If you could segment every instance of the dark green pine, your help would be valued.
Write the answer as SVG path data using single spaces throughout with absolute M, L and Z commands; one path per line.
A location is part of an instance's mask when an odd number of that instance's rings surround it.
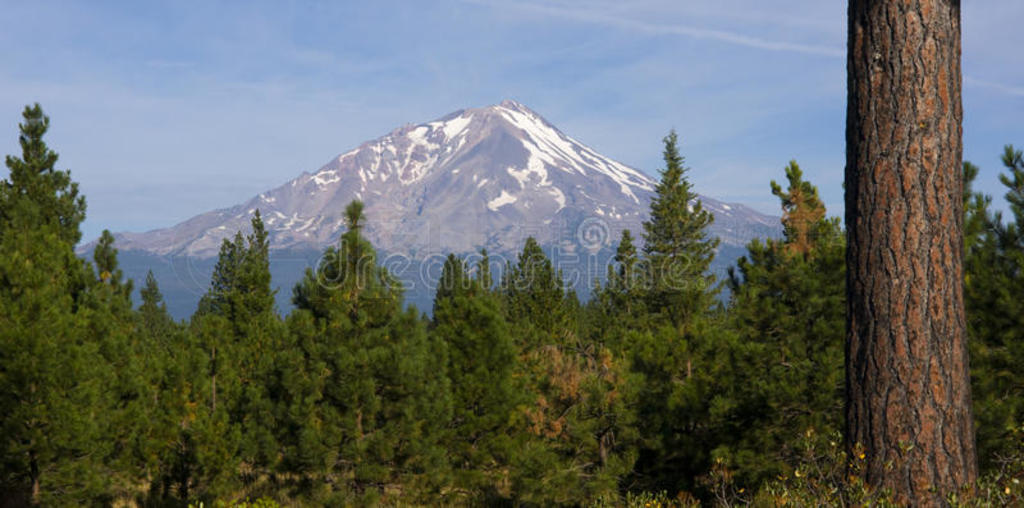
M 454 483 L 460 491 L 470 493 L 467 502 L 493 502 L 498 493 L 503 478 L 517 449 L 517 441 L 512 434 L 515 408 L 524 401 L 522 391 L 515 379 L 517 352 L 498 297 L 490 289 L 489 259 L 485 251 L 477 267 L 476 277 L 470 277 L 465 262 L 450 254 L 444 265 L 435 298 L 431 335 L 438 341 L 447 345 L 448 357 L 447 374 L 451 381 L 452 401 L 452 417 L 447 429 L 446 446 L 454 475 Z
M 515 265 L 507 265 L 502 277 L 501 290 L 507 319 L 516 326 L 516 339 L 522 349 L 533 349 L 541 346 L 559 343 L 565 339 L 565 332 L 570 320 L 568 303 L 561 273 L 557 271 L 538 243 L 533 237 L 528 237 Z
M 686 177 L 687 169 L 677 147 L 678 137 L 673 130 L 663 141 L 665 146 L 663 154 L 665 165 L 650 205 L 650 218 L 643 223 L 645 277 L 649 288 L 648 297 L 649 310 L 678 327 L 684 326 L 688 320 L 703 313 L 713 304 L 715 288 L 714 276 L 707 272 L 720 240 L 709 237 L 707 229 L 715 219 L 703 206 Z
M 731 297 L 728 326 L 735 335 L 730 355 L 729 373 L 723 377 L 722 404 L 732 410 L 717 417 L 713 424 L 720 429 L 720 442 L 716 443 L 716 455 L 729 461 L 741 483 L 753 486 L 782 474 L 801 463 L 804 442 L 809 434 L 827 447 L 829 440 L 835 441 L 842 424 L 843 352 L 845 321 L 845 240 L 838 218 L 827 218 L 816 188 L 804 179 L 795 160 L 786 167 L 787 189 L 772 181 L 772 191 L 781 201 L 785 236 L 782 240 L 754 241 L 748 244 L 748 254 L 738 261 L 738 270 L 730 270 Z
M 1024 268 L 1024 154 L 1010 146 L 1005 147 L 1002 159 L 1006 171 L 998 177 L 1007 190 L 1005 195 L 1010 214 L 1005 220 L 1001 212 L 990 212 L 991 198 L 971 190 L 971 184 L 978 171 L 977 167 L 965 162 L 965 300 L 971 358 L 972 395 L 976 421 L 979 462 L 982 470 L 992 471 L 1002 467 L 1002 460 L 1011 450 L 1021 450 L 1020 423 L 1024 419 L 1024 324 Z
M 302 350 L 301 374 L 286 381 L 295 403 L 286 424 L 295 438 L 286 444 L 296 454 L 287 466 L 291 473 L 313 479 L 331 475 L 341 479 L 330 491 L 320 493 L 317 502 L 329 504 L 376 503 L 391 499 L 384 486 L 399 484 L 405 486 L 397 499 L 421 503 L 437 498 L 447 480 L 447 462 L 441 440 L 452 414 L 447 373 L 448 354 L 446 344 L 427 334 L 425 323 L 414 309 L 402 310 L 402 287 L 385 269 L 377 264 L 374 249 L 362 235 L 365 219 L 361 202 L 354 202 L 345 209 L 348 226 L 337 248 L 328 247 L 317 270 L 309 270 L 292 294 L 297 310 L 288 318 L 294 341 Z
M 102 463 L 111 451 L 104 435 L 109 425 L 103 394 L 109 377 L 98 345 L 87 332 L 90 314 L 82 309 L 90 277 L 84 263 L 72 251 L 81 236 L 79 226 L 85 215 L 85 203 L 68 171 L 54 169 L 58 156 L 42 140 L 50 124 L 38 104 L 25 108 L 20 129 L 21 157 L 7 156 L 8 178 L 0 182 L 0 387 L 0 414 L 0 465 L 6 496 L 16 504 L 92 504 L 105 494 L 109 482 Z

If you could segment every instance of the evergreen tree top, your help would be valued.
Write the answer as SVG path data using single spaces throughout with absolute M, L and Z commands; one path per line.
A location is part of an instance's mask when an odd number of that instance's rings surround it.
M 19 142 L 22 149 L 22 157 L 7 156 L 5 162 L 10 171 L 9 179 L 0 183 L 0 234 L 17 223 L 25 227 L 41 228 L 51 227 L 56 229 L 61 239 L 71 245 L 77 244 L 81 237 L 79 227 L 85 216 L 85 198 L 78 195 L 78 184 L 71 180 L 70 171 L 53 169 L 59 156 L 47 146 L 43 138 L 49 127 L 49 120 L 38 103 L 23 110 L 24 121 L 19 125 L 20 131 Z
M 620 290 L 631 291 L 638 291 L 637 268 L 639 261 L 636 248 L 632 240 L 632 235 L 629 229 L 623 229 L 614 259 L 618 266 L 617 270 L 611 270 L 609 279 L 607 283 L 610 288 L 615 287 Z
M 449 254 L 443 266 L 441 278 L 439 279 L 434 304 L 434 308 L 435 314 L 440 301 L 453 298 L 464 291 L 468 286 L 469 279 L 467 278 L 465 262 L 453 254 Z
M 200 299 L 198 314 L 216 314 L 240 323 L 250 317 L 274 312 L 274 295 L 277 291 L 271 289 L 271 278 L 269 268 L 269 245 L 265 228 L 258 210 L 251 219 L 252 232 L 244 237 L 241 232 L 237 232 L 233 241 L 223 240 L 211 280 L 210 290 Z
M 143 307 L 159 308 L 164 307 L 162 292 L 161 294 L 158 283 L 152 271 L 153 270 L 148 270 L 144 285 L 140 291 L 140 295 Z
M 636 260 L 636 249 L 633 243 L 631 231 L 625 228 L 621 234 L 620 241 L 618 245 L 614 259 L 617 262 L 625 266 L 631 266 Z
M 518 262 L 508 274 L 511 278 L 512 288 L 505 288 L 514 292 L 519 291 L 542 292 L 564 294 L 564 284 L 560 276 L 555 270 L 550 260 L 543 251 L 536 239 L 531 236 L 527 238 L 523 249 L 518 257 Z
M 364 221 L 362 202 L 354 201 L 346 207 L 345 213 L 349 228 L 342 236 L 337 247 L 328 247 L 316 269 L 307 269 L 305 277 L 294 287 L 292 300 L 298 309 L 308 310 L 318 319 L 338 318 L 343 315 L 351 323 L 373 324 L 382 326 L 400 314 L 403 290 L 401 282 L 392 276 L 385 267 L 377 265 L 375 252 L 371 243 L 360 234 Z
M 1009 172 L 1009 174 L 999 174 L 1000 182 L 1009 189 L 1006 195 L 1006 198 L 1017 223 L 1020 224 L 1024 223 L 1024 152 L 1014 149 L 1013 145 L 1005 145 L 1002 157 L 1002 162 Z
M 802 179 L 802 171 L 795 160 L 791 160 L 785 169 L 788 184 L 788 188 L 784 191 L 775 180 L 771 180 L 771 189 L 773 194 L 780 198 L 783 215 L 782 222 L 786 239 L 786 247 L 788 251 L 807 255 L 812 251 L 820 233 L 821 222 L 825 219 L 826 210 L 819 197 L 817 188 L 809 182 Z
M 649 257 L 666 256 L 672 257 L 685 255 L 693 258 L 696 267 L 703 271 L 709 264 L 719 240 L 707 238 L 707 228 L 714 220 L 711 213 L 704 209 L 686 176 L 688 169 L 684 165 L 684 160 L 678 150 L 678 137 L 674 129 L 663 140 L 665 147 L 663 153 L 665 167 L 661 172 L 661 179 L 655 188 L 656 194 L 650 205 L 650 220 L 643 222 L 645 246 L 644 251 Z
M 122 302 L 127 308 L 131 308 L 130 296 L 133 289 L 133 283 L 131 279 L 123 281 L 123 272 L 118 266 L 118 249 L 114 248 L 115 238 L 108 230 L 104 230 L 94 250 L 93 256 L 96 267 L 97 282 L 103 286 L 107 286 L 116 294 L 120 295 Z
M 120 272 L 117 259 L 118 250 L 114 246 L 115 239 L 109 230 L 104 230 L 94 250 L 94 261 L 101 281 L 105 283 L 113 283 L 120 279 Z
M 491 273 L 490 260 L 487 250 L 483 247 L 480 251 L 481 258 L 477 264 L 477 270 L 476 279 L 484 290 L 490 291 L 493 286 L 493 278 Z
M 363 211 L 364 209 L 364 204 L 358 200 L 354 200 L 345 208 L 345 217 L 347 226 L 350 231 L 360 231 L 363 225 L 365 218 Z
M 661 172 L 661 179 L 655 189 L 656 193 L 650 204 L 650 218 L 643 223 L 644 233 L 644 249 L 649 267 L 657 273 L 652 273 L 654 287 L 664 286 L 663 275 L 669 272 L 674 273 L 673 277 L 693 278 L 702 276 L 709 268 L 719 241 L 716 237 L 709 239 L 707 229 L 714 220 L 713 215 L 703 207 L 686 176 L 688 169 L 683 166 L 684 160 L 677 149 L 678 138 L 674 130 L 663 140 L 665 146 L 663 154 L 665 167 Z
M 534 326 L 544 334 L 552 336 L 560 333 L 566 326 L 568 309 L 566 305 L 566 293 L 561 273 L 556 269 L 533 237 L 528 237 L 515 265 L 508 265 L 502 279 L 501 289 L 504 299 L 506 314 L 510 322 L 515 322 Z M 545 341 L 552 340 L 549 336 Z

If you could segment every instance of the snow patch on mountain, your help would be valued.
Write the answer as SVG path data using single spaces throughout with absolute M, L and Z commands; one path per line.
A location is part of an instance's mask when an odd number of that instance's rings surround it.
M 517 198 L 509 193 L 505 190 L 502 190 L 500 195 L 496 198 L 492 200 L 487 203 L 487 207 L 492 211 L 496 211 L 503 206 L 511 204 L 516 202 Z
M 333 170 L 325 170 L 327 171 L 322 171 L 312 176 L 312 180 L 316 183 L 317 186 L 322 187 L 326 186 L 332 183 L 340 182 L 340 178 L 337 174 L 337 171 Z
M 454 139 L 466 129 L 470 124 L 472 119 L 472 115 L 465 115 L 463 116 L 459 116 L 447 122 L 442 122 L 441 129 L 448 140 Z
M 566 200 L 564 193 L 559 189 L 555 187 L 552 187 L 547 190 L 553 197 L 559 206 L 556 211 L 559 211 L 563 208 L 565 208 Z
M 656 182 L 645 174 L 602 155 L 556 128 L 535 112 L 515 101 L 506 101 L 501 104 L 458 111 L 430 122 L 404 126 L 338 155 L 316 171 L 306 173 L 234 207 L 204 213 L 172 227 L 143 233 L 119 233 L 118 248 L 168 255 L 216 256 L 221 241 L 247 229 L 252 210 L 259 209 L 265 219 L 272 249 L 303 248 L 320 249 L 337 241 L 344 230 L 344 208 L 354 199 L 363 199 L 367 218 L 366 236 L 381 250 L 418 256 L 438 253 L 475 251 L 483 246 L 493 252 L 514 252 L 531 234 L 543 244 L 554 245 L 579 237 L 576 228 L 600 219 L 612 243 L 622 229 L 630 229 L 639 237 Z M 702 196 L 703 206 L 717 216 L 710 233 L 721 237 L 724 245 L 742 246 L 753 237 L 778 236 L 778 218 L 764 215 L 738 204 L 725 204 Z
M 507 173 L 518 181 L 520 188 L 526 189 L 527 184 L 531 183 L 542 187 L 549 186 L 548 173 L 543 162 L 531 153 L 525 168 L 519 169 L 512 167 L 507 168 Z M 535 182 L 530 176 L 536 176 Z

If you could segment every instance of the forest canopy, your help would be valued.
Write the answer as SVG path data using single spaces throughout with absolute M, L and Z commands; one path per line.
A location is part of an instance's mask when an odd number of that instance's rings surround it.
M 37 104 L 24 109 L 19 141 L 23 154 L 7 156 L 8 177 L 0 183 L 0 471 L 0 494 L 9 506 L 135 503 L 144 507 L 262 498 L 266 503 L 328 505 L 414 504 L 606 505 L 803 499 L 809 504 L 882 499 L 885 495 L 844 479 L 845 469 L 859 460 L 841 451 L 846 307 L 845 233 L 794 160 L 767 189 L 779 199 L 784 237 L 755 240 L 723 281 L 708 273 L 718 242 L 705 231 L 715 218 L 699 204 L 674 131 L 665 138 L 660 181 L 643 231 L 623 231 L 607 276 L 588 301 L 580 301 L 534 239 L 527 239 L 515 261 L 495 267 L 485 250 L 471 262 L 454 255 L 446 257 L 430 316 L 404 305 L 402 285 L 380 264 L 362 231 L 372 220 L 357 200 L 345 209 L 346 231 L 291 291 L 295 310 L 283 317 L 274 306 L 266 228 L 257 210 L 248 229 L 223 242 L 210 285 L 191 318 L 180 323 L 169 316 L 154 276 L 140 282 L 141 306 L 131 303 L 135 284 L 120 272 L 114 236 L 105 231 L 88 261 L 74 255 L 86 206 L 69 171 L 57 169 L 58 156 L 43 140 L 50 121 Z M 965 282 L 974 410 L 984 494 L 997 503 L 1021 502 L 1019 486 L 1011 480 L 1024 472 L 1024 158 L 1009 145 L 1003 156 L 1008 215 L 992 210 L 992 199 L 969 188 L 980 168 L 964 163 Z

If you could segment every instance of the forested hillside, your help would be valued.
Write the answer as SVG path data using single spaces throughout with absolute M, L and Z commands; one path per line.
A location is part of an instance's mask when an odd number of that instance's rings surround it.
M 363 230 L 376 219 L 356 200 L 344 210 L 347 231 L 290 292 L 295 309 L 281 318 L 270 282 L 267 229 L 257 209 L 248 229 L 223 242 L 208 290 L 188 321 L 171 319 L 154 277 L 134 282 L 121 275 L 113 236 L 105 232 L 88 262 L 74 255 L 86 206 L 72 177 L 43 139 L 50 123 L 38 104 L 25 109 L 20 127 L 21 156 L 7 156 L 8 176 L 0 187 L 0 506 L 109 505 L 168 506 L 261 499 L 265 505 L 569 505 L 793 503 L 803 505 L 872 502 L 887 496 L 846 478 L 863 458 L 842 453 L 846 305 L 845 232 L 792 160 L 767 191 L 779 198 L 784 238 L 751 241 L 747 254 L 721 281 L 709 272 L 718 241 L 707 234 L 713 216 L 697 202 L 674 131 L 664 139 L 663 167 L 643 229 L 623 232 L 605 282 L 582 302 L 532 237 L 514 262 L 495 267 L 484 251 L 472 259 L 447 257 L 429 316 L 404 304 L 402 286 L 379 262 Z M 1020 503 L 1024 458 L 1024 157 L 1007 145 L 1002 176 L 1010 214 L 991 211 L 992 198 L 965 188 L 966 295 L 975 419 L 983 479 L 976 493 L 993 504 Z M 971 182 L 980 169 L 966 162 L 964 180 Z M 143 304 L 133 308 L 131 294 L 138 286 Z

